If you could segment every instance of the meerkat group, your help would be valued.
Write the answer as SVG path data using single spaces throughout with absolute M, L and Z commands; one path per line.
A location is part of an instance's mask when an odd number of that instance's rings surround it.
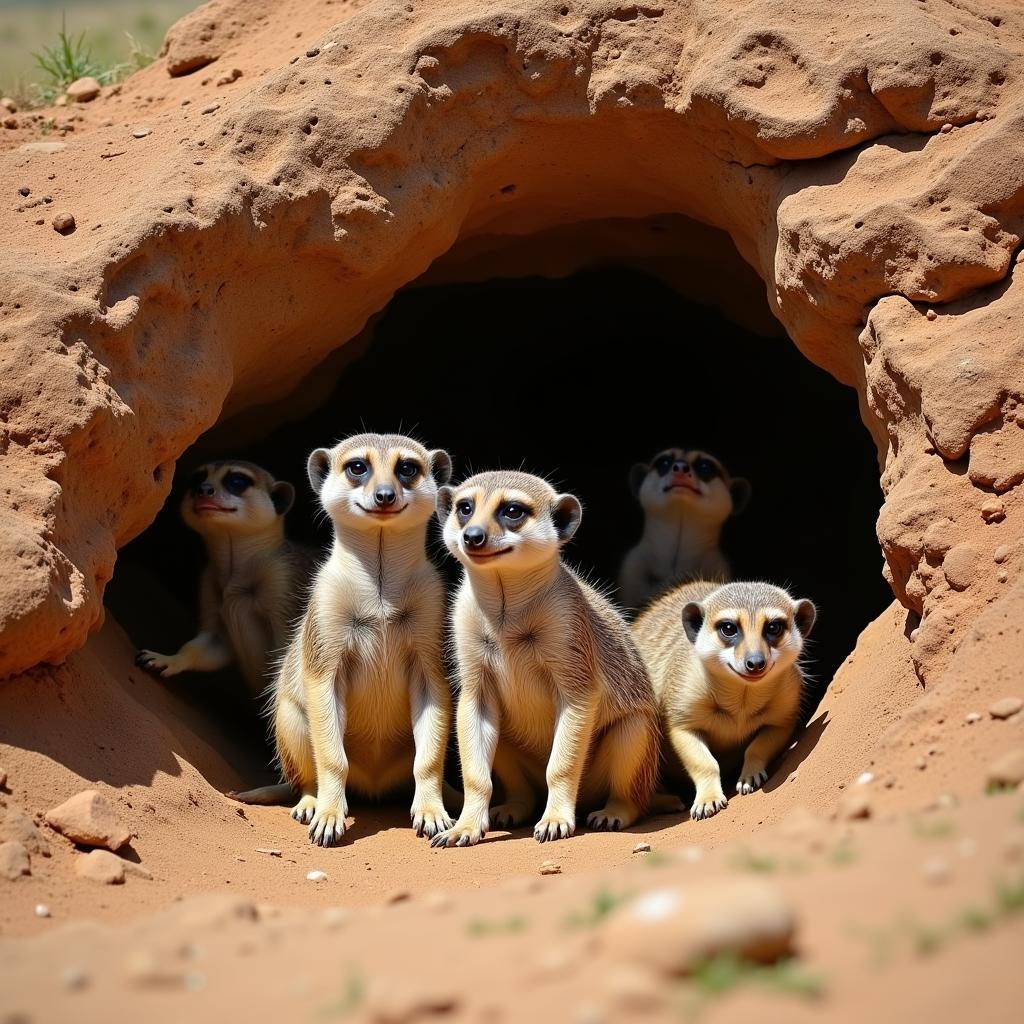
M 561 559 L 583 518 L 580 500 L 525 472 L 483 472 L 451 487 L 451 456 L 403 435 L 363 433 L 310 454 L 308 480 L 334 531 L 330 551 L 315 569 L 284 533 L 283 519 L 295 498 L 294 488 L 249 462 L 212 462 L 194 473 L 181 507 L 183 519 L 204 539 L 208 558 L 200 593 L 200 633 L 171 656 L 140 650 L 137 663 L 165 678 L 187 670 L 211 671 L 236 661 L 253 691 L 266 693 L 282 784 L 228 794 L 245 803 L 271 804 L 297 798 L 291 813 L 318 846 L 336 846 L 346 833 L 350 792 L 372 798 L 408 791 L 413 830 L 439 847 L 474 846 L 492 829 L 509 829 L 531 822 L 540 843 L 572 836 L 581 810 L 592 830 L 626 829 L 645 814 L 658 787 L 694 786 L 691 819 L 706 819 L 726 806 L 720 761 L 731 753 L 743 757 L 736 792 L 749 794 L 764 784 L 770 764 L 789 744 L 798 723 L 805 685 L 799 660 L 816 615 L 814 604 L 766 583 L 729 582 L 729 567 L 718 547 L 722 523 L 746 504 L 751 488 L 706 452 L 673 448 L 634 468 L 630 481 L 646 515 L 644 536 L 623 562 L 620 584 L 625 603 L 635 607 L 654 599 L 631 625 L 616 606 Z M 462 580 L 446 617 L 443 579 L 427 554 L 428 525 L 436 513 L 447 549 L 462 566 Z M 455 821 L 446 806 L 445 764 L 455 690 L 455 730 L 464 791 Z M 451 644 L 453 679 L 446 670 L 445 643 Z

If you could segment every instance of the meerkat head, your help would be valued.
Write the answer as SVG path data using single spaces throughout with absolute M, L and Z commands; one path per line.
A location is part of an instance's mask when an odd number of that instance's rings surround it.
M 700 520 L 713 524 L 722 524 L 729 516 L 741 512 L 751 497 L 750 483 L 743 478 L 732 478 L 720 460 L 704 451 L 669 448 L 659 453 L 650 463 L 635 463 L 630 472 L 630 486 L 647 515 Z
M 438 496 L 438 516 L 443 526 L 444 541 L 449 551 L 468 568 L 476 570 L 529 570 L 558 558 L 560 549 L 576 532 L 582 517 L 580 500 L 570 494 L 559 494 L 545 480 L 525 473 L 496 471 L 476 474 L 457 487 L 442 487 Z
M 264 469 L 250 462 L 234 460 L 223 460 L 204 464 L 191 475 L 181 506 L 181 514 L 187 525 L 201 534 L 224 533 L 259 533 L 278 525 L 294 502 L 295 492 L 293 485 L 285 481 L 278 481 Z
M 307 466 L 310 482 L 322 505 L 333 521 L 360 529 L 389 528 L 404 530 L 427 522 L 435 510 L 438 486 L 447 483 L 451 474 L 451 459 L 444 450 L 429 450 L 415 440 L 401 435 L 364 433 L 344 440 L 331 449 L 319 448 L 310 454 Z
M 682 623 L 685 633 L 705 667 L 714 675 L 738 678 L 750 684 L 756 684 L 793 665 L 799 657 L 816 619 L 816 608 L 810 600 L 793 598 L 782 588 L 759 582 L 735 582 L 721 586 L 700 602 L 688 602 L 682 610 Z

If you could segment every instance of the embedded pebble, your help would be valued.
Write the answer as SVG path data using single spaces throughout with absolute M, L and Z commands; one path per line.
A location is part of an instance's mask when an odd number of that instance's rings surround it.
M 51 912 L 49 907 L 45 904 L 40 903 L 35 906 L 34 911 L 35 915 L 40 918 L 47 918 L 51 917 Z
M 632 852 L 635 854 L 640 853 L 646 853 L 651 851 L 651 847 L 649 843 L 645 842 L 640 842 L 634 847 Z
M 327 880 L 328 876 L 324 871 L 318 870 L 310 870 L 306 876 L 307 880 L 317 883 Z
M 319 55 L 320 51 L 318 47 L 314 47 L 307 50 L 305 54 L 307 58 L 313 58 Z
M 966 716 L 965 720 L 967 724 L 974 724 L 982 720 L 983 716 L 977 712 L 969 712 Z
M 940 127 L 940 133 L 947 134 L 952 131 L 953 127 L 952 123 L 946 122 Z
M 926 313 L 926 317 L 928 321 L 933 321 L 937 319 L 937 315 L 934 309 L 928 309 Z
M 987 770 L 986 779 L 988 786 L 997 789 L 1013 787 L 1019 785 L 1024 779 L 1024 747 L 1019 747 L 1008 752 L 990 764 Z
M 562 870 L 561 865 L 554 861 L 546 860 L 541 863 L 539 870 L 540 875 L 550 875 L 561 874 Z
M 10 881 L 15 881 L 20 878 L 31 874 L 29 853 L 22 843 L 15 841 L 0 842 L 0 877 Z
M 131 834 L 120 819 L 114 806 L 106 796 L 97 790 L 85 790 L 46 812 L 45 819 L 50 826 L 72 841 L 86 846 L 101 847 L 115 851 L 130 842 Z
M 111 885 L 122 884 L 125 879 L 124 863 L 121 859 L 111 852 L 101 849 L 95 849 L 86 854 L 75 859 L 75 873 L 81 877 L 103 884 Z
M 215 103 L 207 106 L 201 110 L 201 114 L 205 115 L 210 114 L 215 112 L 219 109 L 220 105 Z
M 972 546 L 965 543 L 954 545 L 945 556 L 942 567 L 945 577 L 951 588 L 958 591 L 964 590 L 970 587 L 978 577 L 979 552 Z
M 241 77 L 243 73 L 241 69 L 235 68 L 229 73 L 224 75 L 217 79 L 216 84 L 218 87 L 231 84 Z
M 52 224 L 54 230 L 62 234 L 69 234 L 75 229 L 76 225 L 74 216 L 68 212 L 60 212 L 53 217 Z
M 136 139 L 142 139 L 150 135 L 152 130 L 147 127 L 138 127 L 131 132 L 132 137 Z
M 1010 547 L 1006 545 L 1000 545 L 995 550 L 993 554 L 993 558 L 996 564 L 1001 564 L 1006 561 L 1010 554 Z
M 1005 520 L 1005 508 L 1003 502 L 997 498 L 988 498 L 982 505 L 980 510 L 982 517 L 986 523 L 997 523 Z
M 1004 720 L 1020 712 L 1024 705 L 1024 701 L 1016 697 L 1007 697 L 993 703 L 988 710 L 992 718 Z

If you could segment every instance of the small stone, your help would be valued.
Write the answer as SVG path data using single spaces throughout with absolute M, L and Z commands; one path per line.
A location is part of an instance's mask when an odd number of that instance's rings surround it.
M 3 126 L 7 129 L 17 129 L 19 125 L 18 119 L 13 116 L 8 116 L 3 119 Z
M 0 100 L 0 108 L 1 108 L 12 114 L 17 112 L 17 106 L 14 100 L 9 97 L 2 97 Z
M 990 706 L 988 710 L 991 717 L 995 719 L 1004 720 L 1020 712 L 1024 705 L 1024 701 L 1016 697 L 1006 697 L 997 701 Z
M 7 841 L 15 841 L 21 843 L 32 856 L 50 857 L 51 853 L 48 842 L 25 811 L 16 805 L 12 804 L 7 809 L 6 814 L 0 827 L 0 842 Z
M 961 591 L 966 589 L 974 583 L 978 576 L 979 552 L 972 546 L 965 543 L 955 545 L 949 550 L 944 559 L 942 568 L 947 581 L 954 590 Z
M 282 852 L 280 849 L 268 848 L 256 848 L 255 852 L 278 858 L 282 857 Z
M 201 114 L 205 115 L 212 114 L 220 108 L 220 104 L 215 103 L 209 105 L 205 107 L 201 110 Z
M 1007 545 L 1000 545 L 993 551 L 993 558 L 996 564 L 1001 564 L 1009 558 L 1011 551 L 1010 547 Z
M 895 776 L 890 775 L 886 777 L 883 784 L 886 789 L 892 789 L 896 786 L 898 781 Z
M 1007 570 L 1004 568 L 997 571 L 996 578 L 999 583 L 1006 583 L 1009 577 Z
M 948 880 L 951 874 L 951 870 L 947 861 L 939 857 L 933 857 L 926 861 L 923 867 L 924 874 L 927 881 L 933 884 L 940 884 Z
M 987 783 L 989 787 L 998 789 L 1014 787 L 1024 781 L 1024 747 L 1019 747 L 1008 752 L 990 764 L 986 776 Z
M 151 134 L 152 129 L 145 127 L 137 127 L 131 133 L 132 137 L 136 139 L 142 139 Z
M 926 313 L 926 317 L 928 321 L 933 321 L 937 319 L 937 315 L 934 309 L 928 309 Z
M 927 762 L 924 757 L 919 757 L 914 761 L 914 766 L 917 770 L 922 771 L 927 768 Z
M 75 859 L 75 871 L 79 876 L 99 883 L 108 885 L 123 884 L 126 877 L 122 860 L 114 854 L 106 850 L 100 849 L 95 849 L 86 854 Z
M 941 558 L 954 545 L 956 536 L 954 525 L 950 519 L 942 519 L 934 522 L 925 530 L 922 540 L 926 553 L 934 558 Z
M 75 102 L 90 102 L 100 94 L 101 88 L 100 84 L 94 77 L 87 76 L 78 79 L 69 86 L 66 91 L 67 96 Z
M 869 794 L 862 789 L 852 789 L 845 793 L 837 805 L 836 814 L 839 819 L 848 821 L 866 819 L 871 817 L 872 813 L 871 799 Z
M 75 217 L 70 213 L 66 212 L 62 212 L 55 215 L 51 223 L 55 231 L 65 235 L 74 231 L 76 226 Z
M 539 873 L 542 875 L 552 875 L 561 874 L 562 869 L 560 864 L 551 860 L 544 860 L 539 867 Z
M 231 84 L 243 75 L 242 69 L 234 68 L 231 72 L 220 77 L 215 84 L 218 86 L 223 86 Z
M 393 905 L 410 901 L 412 898 L 412 893 L 408 890 L 396 890 L 386 895 L 384 902 L 389 905 Z
M 946 122 L 940 127 L 940 133 L 947 134 L 952 131 L 953 127 L 952 123 Z
M 869 784 L 874 780 L 874 776 L 872 772 L 867 771 L 860 774 L 855 781 L 857 785 L 865 785 Z
M 51 913 L 50 908 L 45 904 L 40 903 L 35 906 L 34 911 L 36 917 L 43 918 L 51 918 Z
M 85 790 L 47 812 L 45 818 L 49 825 L 72 841 L 86 846 L 103 847 L 113 852 L 130 842 L 131 834 L 119 818 L 113 805 L 104 794 L 96 790 Z
M 21 877 L 31 875 L 30 860 L 28 852 L 22 843 L 15 841 L 0 842 L 0 877 L 10 881 L 15 881 Z
M 323 870 L 310 870 L 306 876 L 307 880 L 317 883 L 327 880 L 328 876 Z
M 639 842 L 633 849 L 633 854 L 646 853 L 651 851 L 651 847 L 649 843 L 645 842 Z
M 969 712 L 966 716 L 965 720 L 967 724 L 974 724 L 982 720 L 983 716 L 977 712 Z
M 1005 520 L 1005 508 L 1003 502 L 999 499 L 994 497 L 990 497 L 982 504 L 980 509 L 983 520 L 987 523 L 997 523 Z
M 313 58 L 319 55 L 320 51 L 318 47 L 314 47 L 307 50 L 305 54 L 307 58 Z

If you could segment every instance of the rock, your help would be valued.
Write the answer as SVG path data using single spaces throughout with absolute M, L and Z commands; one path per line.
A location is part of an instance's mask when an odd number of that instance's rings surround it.
M 1000 545 L 993 551 L 993 558 L 996 564 L 1002 564 L 1008 559 L 1011 553 L 1011 548 L 1007 545 Z
M 841 820 L 851 821 L 870 818 L 872 814 L 871 796 L 862 788 L 848 790 L 837 804 L 836 815 Z
M 605 947 L 614 960 L 652 968 L 665 975 L 682 975 L 714 956 L 725 954 L 752 961 L 770 963 L 792 952 L 796 927 L 796 917 L 788 901 L 778 888 L 763 881 L 745 878 L 732 878 L 690 887 L 663 888 L 650 891 L 629 902 L 610 919 L 605 931 Z
M 205 107 L 201 110 L 201 114 L 206 115 L 211 114 L 215 112 L 220 108 L 220 104 L 215 103 L 209 105 Z
M 991 717 L 995 719 L 1005 720 L 1018 713 L 1024 708 L 1024 701 L 1017 697 L 1006 697 L 997 701 L 990 706 L 988 710 Z
M 410 890 L 399 889 L 391 892 L 385 896 L 384 902 L 389 905 L 393 905 L 410 901 L 412 898 L 412 894 Z
M 98 883 L 110 885 L 123 883 L 125 879 L 125 873 L 123 861 L 113 853 L 103 849 L 95 849 L 75 859 L 75 871 L 78 876 Z
M 0 877 L 12 881 L 31 874 L 29 853 L 22 843 L 15 841 L 7 841 L 0 844 Z
M 47 904 L 40 903 L 35 906 L 34 911 L 36 917 L 43 918 L 51 918 L 51 912 Z
M 9 97 L 2 97 L 0 100 L 0 108 L 12 114 L 17 112 L 17 106 L 14 100 Z
M 988 498 L 981 506 L 981 515 L 985 522 L 990 523 L 997 523 L 1005 520 L 1005 508 L 1003 502 L 996 498 Z
M 241 69 L 233 68 L 231 72 L 218 78 L 216 84 L 219 87 L 231 84 L 240 78 L 243 73 Z
M 31 142 L 22 144 L 19 148 L 19 152 L 44 154 L 49 155 L 60 153 L 67 149 L 67 144 L 63 142 Z
M 977 712 L 969 712 L 966 716 L 965 720 L 967 724 L 974 724 L 982 720 L 983 716 Z
M 867 771 L 860 774 L 854 782 L 858 785 L 865 785 L 869 784 L 873 781 L 874 777 L 872 772 Z
M 550 875 L 561 874 L 562 870 L 560 863 L 550 860 L 544 860 L 539 867 L 539 873 L 542 875 Z
M 639 842 L 633 849 L 633 854 L 642 853 L 646 853 L 651 851 L 651 847 L 649 843 L 645 842 Z
M 49 843 L 26 812 L 15 804 L 11 804 L 6 810 L 6 814 L 0 826 L 0 841 L 15 841 L 21 843 L 28 851 L 31 856 L 38 856 L 49 857 L 51 853 Z
M 328 879 L 328 875 L 322 870 L 312 870 L 307 873 L 306 878 L 315 883 L 319 883 Z
M 67 96 L 74 102 L 88 102 L 93 100 L 100 94 L 101 88 L 100 84 L 94 77 L 87 76 L 78 79 L 69 86 L 66 91 Z
M 153 875 L 149 870 L 140 864 L 121 858 L 121 862 L 125 874 L 140 878 L 144 880 L 153 880 Z
M 234 33 L 230 27 L 212 18 L 207 10 L 201 7 L 173 24 L 166 34 L 164 46 L 168 74 L 174 78 L 202 69 L 219 58 L 225 50 L 226 41 Z
M 928 321 L 933 321 L 937 319 L 937 315 L 934 309 L 928 309 L 926 313 L 926 317 Z
M 963 591 L 978 579 L 978 569 L 980 558 L 978 550 L 969 544 L 962 543 L 956 545 L 948 551 L 943 562 L 942 569 L 947 581 L 954 590 Z
M 118 850 L 129 842 L 132 835 L 120 819 L 114 807 L 105 795 L 96 790 L 85 790 L 47 812 L 45 817 L 48 824 L 67 838 L 82 845 L 103 847 L 112 851 Z
M 131 133 L 132 137 L 136 139 L 142 139 L 150 135 L 153 129 L 146 127 L 138 127 L 133 129 Z
M 279 858 L 283 855 L 281 849 L 267 848 L 256 848 L 255 852 L 273 857 Z
M 5 129 L 17 129 L 19 126 L 18 118 L 12 116 L 8 116 L 3 119 L 3 125 Z
M 1024 779 L 1024 747 L 1019 747 L 1008 752 L 990 764 L 987 770 L 986 777 L 987 787 L 995 789 L 1011 788 L 1019 785 Z
M 320 51 L 319 48 L 314 47 L 307 50 L 305 54 L 307 58 L 314 58 L 319 55 Z
M 54 230 L 62 234 L 70 234 L 75 230 L 76 224 L 74 216 L 67 212 L 60 212 L 53 217 L 52 224 Z
M 971 482 L 980 487 L 991 488 L 1000 494 L 1010 490 L 1024 479 L 1024 431 L 1014 422 L 1006 422 L 996 430 L 979 430 L 971 440 L 968 474 Z

